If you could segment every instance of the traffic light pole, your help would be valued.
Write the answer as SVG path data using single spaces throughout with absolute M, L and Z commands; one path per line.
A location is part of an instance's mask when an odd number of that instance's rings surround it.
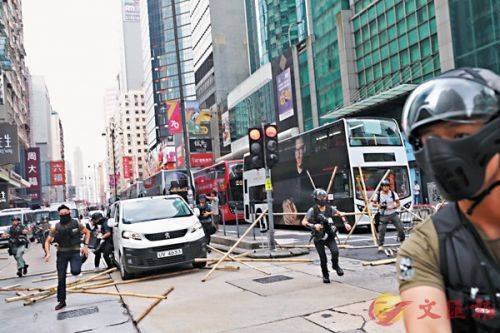
M 274 225 L 273 202 L 273 197 L 271 177 L 271 170 L 268 168 L 266 158 L 264 158 L 265 171 L 265 182 L 266 196 L 268 208 L 267 212 L 268 214 L 268 229 L 269 227 L 268 236 L 268 245 L 271 252 L 275 250 L 275 242 Z M 263 144 L 264 153 L 264 157 L 266 156 L 266 146 L 267 145 Z M 265 132 L 264 128 L 266 124 L 262 123 L 262 132 Z

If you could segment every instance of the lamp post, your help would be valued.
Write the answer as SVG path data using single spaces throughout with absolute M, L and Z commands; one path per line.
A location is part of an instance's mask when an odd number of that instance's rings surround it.
M 115 199 L 118 195 L 117 190 L 117 181 L 116 177 L 117 173 L 116 166 L 116 152 L 115 147 L 116 131 L 115 124 L 112 122 L 109 127 L 112 149 L 112 156 L 113 176 L 113 181 L 114 193 Z M 106 133 L 102 133 L 102 136 L 106 136 L 108 134 Z M 120 131 L 119 135 L 123 134 Z

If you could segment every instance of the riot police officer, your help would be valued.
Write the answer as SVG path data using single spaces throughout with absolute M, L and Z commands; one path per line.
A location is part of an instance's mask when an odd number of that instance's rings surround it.
M 345 274 L 339 265 L 339 251 L 335 239 L 338 228 L 345 227 L 349 232 L 352 228 L 347 222 L 345 218 L 333 207 L 328 202 L 328 196 L 326 191 L 322 189 L 314 189 L 313 196 L 315 202 L 314 206 L 308 210 L 305 218 L 302 223 L 306 227 L 311 229 L 315 247 L 319 255 L 324 283 L 330 283 L 325 246 L 331 251 L 332 268 L 337 272 L 338 277 Z M 334 221 L 334 217 L 340 217 L 342 222 Z
M 91 215 L 91 222 L 94 228 L 90 231 L 96 235 L 97 241 L 95 245 L 94 253 L 95 257 L 94 262 L 96 270 L 99 269 L 100 261 L 102 256 L 104 256 L 104 259 L 108 268 L 114 267 L 111 256 L 113 249 L 112 236 L 112 232 L 111 228 L 107 225 L 107 220 L 101 212 L 97 212 Z
M 489 70 L 474 68 L 464 68 L 450 71 L 424 83 L 415 89 L 406 102 L 403 113 L 403 129 L 414 149 L 417 162 L 427 175 L 435 181 L 441 193 L 449 202 L 432 217 L 415 228 L 410 238 L 402 246 L 399 254 L 397 267 L 402 299 L 409 304 L 404 313 L 407 332 L 500 332 L 500 208 L 500 81 L 500 77 Z
M 12 224 L 7 233 L 2 234 L 2 238 L 9 238 L 9 254 L 13 256 L 16 260 L 17 266 L 17 273 L 18 277 L 22 277 L 23 273 L 26 276 L 29 265 L 26 264 L 23 257 L 25 251 L 29 243 L 27 235 L 29 230 L 23 226 L 19 217 L 15 215 L 12 219 Z
M 48 262 L 50 257 L 50 244 L 54 241 L 58 243 L 57 258 L 57 270 L 58 278 L 57 297 L 58 303 L 54 310 L 60 310 L 66 306 L 66 271 L 69 263 L 71 268 L 71 275 L 78 276 L 81 272 L 82 259 L 81 254 L 87 258 L 90 233 L 77 219 L 71 219 L 70 210 L 66 205 L 62 205 L 57 209 L 61 220 L 51 230 L 45 244 L 45 248 L 46 252 L 45 261 Z M 82 233 L 84 236 L 84 246 L 81 248 Z

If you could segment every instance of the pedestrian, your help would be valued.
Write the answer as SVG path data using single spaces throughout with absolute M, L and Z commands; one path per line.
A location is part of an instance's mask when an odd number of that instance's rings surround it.
M 414 200 L 414 204 L 417 205 L 422 204 L 421 194 L 420 190 L 420 186 L 416 180 L 413 187 Z
M 407 332 L 500 332 L 500 119 L 500 76 L 488 70 L 476 68 L 462 68 L 449 71 L 418 86 L 407 99 L 403 113 L 403 129 L 414 149 L 417 163 L 437 185 L 441 194 L 448 202 L 434 215 L 416 227 L 399 252 L 397 264 L 399 287 L 403 303 L 407 304 L 404 315 Z M 432 316 L 427 315 L 430 309 L 427 305 L 432 305 Z
M 312 231 L 312 237 L 314 240 L 314 244 L 320 258 L 321 267 L 324 283 L 330 283 L 329 272 L 327 265 L 327 258 L 325 248 L 326 247 L 330 250 L 331 254 L 332 267 L 336 272 L 338 276 L 343 276 L 344 272 L 339 265 L 339 250 L 335 240 L 336 234 L 339 228 L 345 227 L 347 231 L 351 231 L 351 227 L 347 222 L 345 218 L 332 206 L 328 202 L 328 196 L 326 191 L 322 189 L 316 189 L 312 192 L 315 203 L 307 212 L 305 217 L 301 223 Z M 339 216 L 342 222 L 332 220 Z
M 17 273 L 18 277 L 22 277 L 22 276 L 27 274 L 29 265 L 27 265 L 23 257 L 26 249 L 29 243 L 27 235 L 29 230 L 23 226 L 19 217 L 15 215 L 12 219 L 12 224 L 7 233 L 3 233 L 2 238 L 9 238 L 9 254 L 15 257 L 17 265 Z
M 108 268 L 110 268 L 114 266 L 111 256 L 113 248 L 112 237 L 112 232 L 111 228 L 107 225 L 107 220 L 101 212 L 97 212 L 91 215 L 91 222 L 94 227 L 91 233 L 94 233 L 96 237 L 94 252 L 94 263 L 96 272 L 99 268 L 102 255 L 105 261 Z
M 210 196 L 207 196 L 207 199 L 210 200 L 212 219 L 213 222 L 216 227 L 218 226 L 220 222 L 219 207 L 219 202 L 218 193 L 216 189 L 213 189 Z
M 398 233 L 399 242 L 403 242 L 405 238 L 405 234 L 403 226 L 399 217 L 399 214 L 397 210 L 400 206 L 400 201 L 397 193 L 390 188 L 390 182 L 385 179 L 381 183 L 381 188 L 373 199 L 371 204 L 376 208 L 378 208 L 378 216 L 377 218 L 379 222 L 378 229 L 379 234 L 378 235 L 379 244 L 378 251 L 383 253 L 384 248 L 385 235 L 388 223 L 392 223 L 395 227 Z
M 57 297 L 58 303 L 54 310 L 60 310 L 66 306 L 66 273 L 68 265 L 70 263 L 71 274 L 76 277 L 81 273 L 82 259 L 82 255 L 86 258 L 88 255 L 88 248 L 90 233 L 78 220 L 71 218 L 70 208 L 62 204 L 58 209 L 60 220 L 51 230 L 45 244 L 45 248 L 46 252 L 45 261 L 48 262 L 50 257 L 50 244 L 54 241 L 58 244 L 56 265 L 58 278 Z M 84 244 L 81 248 L 82 233 L 84 236 Z
M 210 243 L 212 234 L 215 233 L 212 218 L 212 206 L 208 203 L 206 195 L 202 194 L 198 198 L 199 203 L 198 208 L 200 212 L 199 219 L 202 225 L 205 235 L 206 245 L 208 246 Z M 207 248 L 207 252 L 211 252 L 209 248 Z

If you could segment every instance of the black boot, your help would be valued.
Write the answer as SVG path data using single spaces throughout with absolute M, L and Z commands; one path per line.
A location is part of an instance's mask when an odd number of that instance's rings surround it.
M 338 276 L 342 276 L 344 275 L 344 271 L 339 267 L 341 266 L 336 266 L 338 267 L 334 267 L 334 269 L 336 272 Z
M 28 269 L 29 265 L 25 264 L 25 265 L 23 269 L 23 275 L 26 275 L 28 273 Z
M 60 302 L 56 305 L 55 310 L 57 311 L 65 307 L 66 307 L 66 305 L 65 301 L 62 301 Z
M 18 269 L 17 273 L 18 277 L 22 277 L 22 268 Z
M 330 280 L 328 276 L 324 277 L 323 278 L 323 283 L 328 284 L 330 283 Z

